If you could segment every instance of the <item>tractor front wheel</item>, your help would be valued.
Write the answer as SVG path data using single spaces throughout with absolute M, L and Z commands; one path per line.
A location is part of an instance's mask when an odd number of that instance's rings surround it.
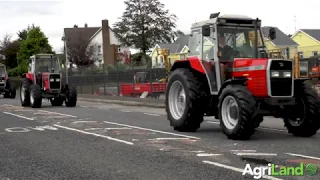
M 318 96 L 315 90 L 305 84 L 303 84 L 295 89 L 296 95 L 296 105 L 292 107 L 285 107 L 285 114 L 284 121 L 285 127 L 289 130 L 287 131 L 295 136 L 304 137 L 310 137 L 316 134 L 320 127 L 319 113 L 320 107 L 320 101 Z
M 166 96 L 165 101 L 167 117 L 170 122 L 170 125 L 174 127 L 174 130 L 185 132 L 195 132 L 200 126 L 203 120 L 205 105 L 204 93 L 206 89 L 205 82 L 207 81 L 204 79 L 200 79 L 202 78 L 201 74 L 192 71 L 188 69 L 184 69 L 180 68 L 173 71 L 171 75 L 167 84 Z
M 229 85 L 224 88 L 219 98 L 219 113 L 220 125 L 224 134 L 230 139 L 237 140 L 244 140 L 248 139 L 252 136 L 257 125 L 255 121 L 255 110 L 256 112 L 255 100 L 250 91 L 245 86 L 239 85 Z
M 42 94 L 40 86 L 36 84 L 32 84 L 30 87 L 30 104 L 32 108 L 41 108 L 42 104 Z
M 68 86 L 67 90 L 66 91 L 65 103 L 67 107 L 75 107 L 77 103 L 77 91 L 76 87 L 72 86 Z
M 31 84 L 29 80 L 26 78 L 24 78 L 21 83 L 20 88 L 20 100 L 21 104 L 23 107 L 30 106 L 30 84 Z

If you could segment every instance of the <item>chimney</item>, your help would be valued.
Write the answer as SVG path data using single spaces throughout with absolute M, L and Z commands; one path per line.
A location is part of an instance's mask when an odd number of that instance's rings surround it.
M 104 64 L 107 65 L 112 64 L 110 65 L 115 65 L 115 59 L 113 51 L 113 49 L 110 44 L 110 29 L 107 18 L 106 20 L 105 18 L 103 21 L 102 19 L 102 29 L 103 53 Z
M 84 27 L 87 28 L 88 26 L 87 22 L 86 24 L 85 22 Z
M 77 26 L 75 23 L 74 28 L 78 28 L 78 24 Z

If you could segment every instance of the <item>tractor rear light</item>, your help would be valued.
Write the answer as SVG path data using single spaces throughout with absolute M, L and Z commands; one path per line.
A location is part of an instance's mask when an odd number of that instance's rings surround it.
M 291 77 L 291 72 L 284 72 L 284 77 Z
M 274 70 L 271 74 L 272 77 L 279 77 L 280 76 L 279 72 L 275 71 Z

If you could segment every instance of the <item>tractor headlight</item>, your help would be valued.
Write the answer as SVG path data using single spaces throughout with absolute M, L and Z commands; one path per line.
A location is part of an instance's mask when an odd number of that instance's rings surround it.
M 291 77 L 291 72 L 284 72 L 284 77 Z
M 50 79 L 50 82 L 54 82 L 54 79 Z
M 60 82 L 60 79 L 56 79 L 56 82 Z
M 280 76 L 279 72 L 275 71 L 273 71 L 272 73 L 271 71 L 271 76 L 274 77 L 279 77 Z

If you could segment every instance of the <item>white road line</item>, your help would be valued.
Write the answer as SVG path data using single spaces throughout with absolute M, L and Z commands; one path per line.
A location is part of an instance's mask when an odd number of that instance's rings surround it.
M 244 169 L 242 169 L 235 167 L 222 164 L 210 161 L 202 161 L 203 163 L 212 165 L 226 169 L 238 172 L 243 173 Z M 272 180 L 284 180 L 282 179 L 281 179 L 274 177 L 266 175 L 262 175 L 262 178 Z
M 103 128 L 106 130 L 129 130 L 133 128 L 124 127 L 121 127 L 119 128 Z
M 311 159 L 320 160 L 320 158 L 318 157 L 308 156 L 299 154 L 289 153 L 285 153 L 285 154 L 293 156 L 306 158 Z
M 162 115 L 150 113 L 144 113 L 142 114 L 153 116 L 160 116 Z
M 11 115 L 17 117 L 28 120 L 33 120 L 35 119 L 31 118 L 19 115 L 8 112 L 2 112 L 5 114 Z
M 187 140 L 191 138 L 189 138 L 154 138 L 157 140 Z
M 256 150 L 229 150 L 232 152 L 256 152 Z
M 81 123 L 96 123 L 98 121 L 76 121 L 72 122 L 72 124 Z
M 79 106 L 84 108 L 88 108 L 88 106 L 79 105 Z
M 270 128 L 262 127 L 257 128 L 260 129 L 267 130 L 274 131 L 287 132 L 287 130 L 278 129 Z
M 211 121 L 207 121 L 207 123 L 216 124 L 220 124 L 220 122 Z
M 219 156 L 223 154 L 219 154 L 205 153 L 200 153 L 196 155 L 199 157 L 204 157 L 215 156 Z
M 86 128 L 88 129 L 84 129 L 87 130 L 102 130 L 104 128 Z
M 52 114 L 56 114 L 69 117 L 77 118 L 77 116 L 66 114 L 56 112 L 41 110 L 37 110 L 41 112 L 46 112 Z
M 118 111 L 125 112 L 131 112 L 133 111 L 125 110 L 120 110 Z
M 134 145 L 134 143 L 127 141 L 115 138 L 112 137 L 99 134 L 88 132 L 77 129 L 72 128 L 68 127 L 55 124 L 54 125 L 54 126 L 64 129 L 77 132 L 84 134 L 96 136 L 97 137 L 106 138 L 106 139 L 114 141 L 119 142 L 130 145 Z
M 277 154 L 273 153 L 235 153 L 236 155 L 241 156 L 277 156 Z
M 116 123 L 114 122 L 104 121 L 104 123 L 116 125 L 121 126 L 133 128 L 138 129 L 154 132 L 159 133 L 171 135 L 176 136 L 189 138 L 194 139 L 199 139 L 197 140 L 202 139 L 197 137 L 185 135 L 181 134 L 179 134 L 168 132 L 157 130 L 151 129 L 135 126 L 128 125 L 124 124 Z
M 20 112 L 32 112 L 32 110 L 20 109 L 19 110 L 15 110 L 13 111 Z

